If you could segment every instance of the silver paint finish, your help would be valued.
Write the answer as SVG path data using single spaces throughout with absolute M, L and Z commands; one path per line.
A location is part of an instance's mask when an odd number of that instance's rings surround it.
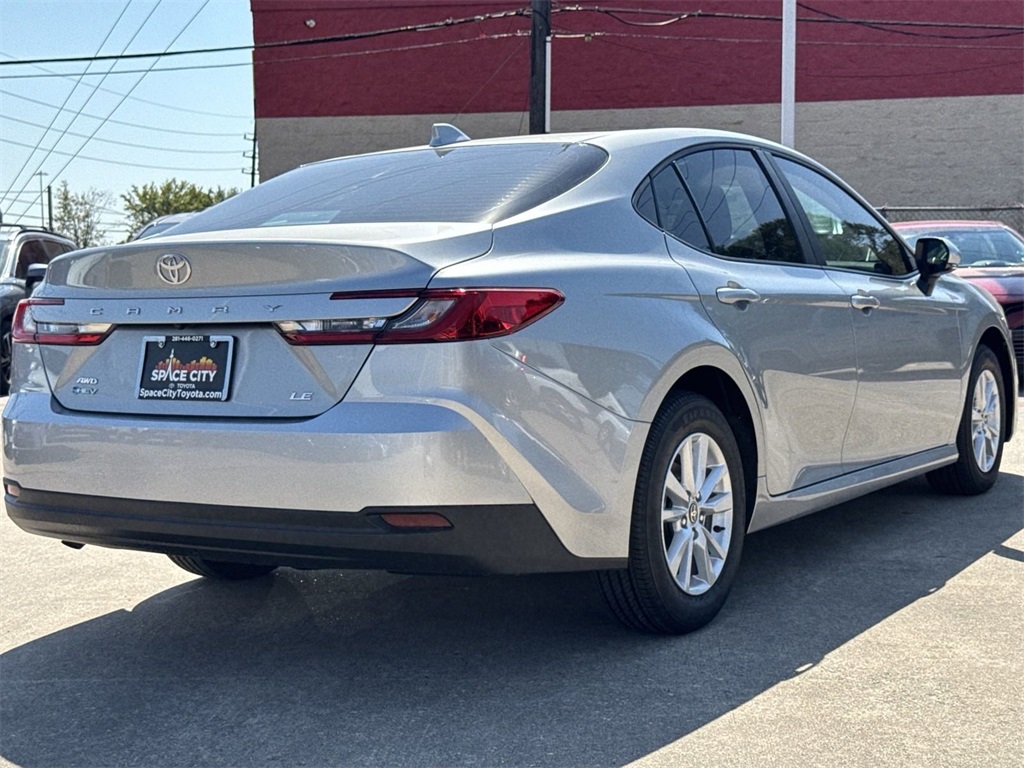
M 482 435 L 454 411 L 425 403 L 344 403 L 313 419 L 297 420 L 149 419 L 53 410 L 47 393 L 21 393 L 11 396 L 3 416 L 5 473 L 27 487 L 69 493 L 176 502 L 357 512 L 367 506 L 455 504 L 524 504 L 531 498 Z
M 842 475 L 842 449 L 857 390 L 854 338 L 848 298 L 817 266 L 741 262 L 721 259 L 696 250 L 670 237 L 666 237 L 669 252 L 686 270 L 697 286 L 704 306 L 755 390 L 766 433 L 773 437 L 765 443 L 765 467 L 770 492 L 777 494 Z M 757 300 L 731 301 L 740 290 L 758 295 Z
M 887 293 L 860 274 L 852 285 L 817 268 L 727 262 L 671 241 L 634 213 L 631 194 L 652 166 L 688 145 L 721 139 L 744 140 L 728 133 L 667 130 L 582 136 L 609 151 L 606 167 L 574 189 L 526 213 L 491 226 L 431 224 L 311 226 L 188 235 L 85 252 L 58 260 L 43 293 L 67 303 L 36 308 L 41 319 L 96 321 L 95 310 L 119 328 L 96 349 L 16 345 L 14 391 L 4 416 L 5 474 L 25 487 L 145 499 L 354 511 L 372 505 L 535 503 L 570 552 L 585 557 L 625 557 L 636 474 L 651 422 L 672 386 L 699 368 L 721 372 L 734 383 L 752 417 L 757 454 L 758 492 L 750 530 L 779 523 L 956 460 L 953 433 L 965 399 L 970 361 L 984 332 L 1008 342 L 1006 323 L 994 302 L 956 278 L 942 278 L 934 304 L 906 285 Z M 567 299 L 555 311 L 514 335 L 489 341 L 368 347 L 288 348 L 270 325 L 275 320 L 398 315 L 409 299 L 330 300 L 332 292 L 423 287 L 533 287 L 558 289 Z M 235 391 L 227 404 L 129 403 L 141 337 L 177 324 L 195 333 L 230 333 L 236 337 Z M 188 255 L 195 273 L 182 287 L 162 286 L 152 260 L 168 251 Z M 902 439 L 920 428 L 922 448 L 897 455 L 879 434 L 890 418 Z M 850 298 L 863 289 L 880 304 L 857 309 Z M 893 327 L 905 312 L 915 326 L 913 336 Z M 76 396 L 73 386 L 99 390 Z
M 916 276 L 900 279 L 828 268 L 824 273 L 850 297 L 872 297 L 880 306 L 849 309 L 856 338 L 857 398 L 843 448 L 843 470 L 847 472 L 952 443 L 963 406 L 963 379 L 970 367 L 960 334 L 960 316 L 968 311 L 968 304 L 957 283 L 943 279 L 937 284 L 931 297 L 926 297 L 916 285 Z

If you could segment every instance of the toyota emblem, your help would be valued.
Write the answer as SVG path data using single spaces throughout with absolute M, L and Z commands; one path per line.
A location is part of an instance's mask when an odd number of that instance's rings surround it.
M 156 263 L 156 271 L 161 280 L 171 285 L 179 285 L 185 283 L 191 276 L 191 265 L 185 256 L 171 253 L 160 256 Z

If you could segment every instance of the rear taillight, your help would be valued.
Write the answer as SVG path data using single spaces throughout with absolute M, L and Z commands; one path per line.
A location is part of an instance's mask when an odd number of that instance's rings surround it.
M 12 341 L 16 343 L 26 343 L 81 346 L 100 344 L 114 326 L 108 323 L 70 323 L 36 322 L 31 311 L 32 306 L 63 305 L 63 299 L 24 299 L 17 305 L 12 324 Z
M 439 342 L 493 338 L 514 333 L 539 319 L 562 303 L 564 296 L 554 289 L 496 289 L 439 289 L 400 295 L 419 298 L 411 308 L 396 318 L 369 317 L 354 319 L 296 321 L 278 322 L 277 328 L 288 342 L 297 345 L 324 344 L 381 344 Z M 333 294 L 332 299 L 366 298 L 366 294 Z

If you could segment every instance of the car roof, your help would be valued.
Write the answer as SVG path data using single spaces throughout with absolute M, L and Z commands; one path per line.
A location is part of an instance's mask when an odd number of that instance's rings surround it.
M 612 153 L 624 150 L 635 150 L 642 147 L 656 148 L 666 145 L 679 150 L 689 145 L 716 141 L 727 142 L 737 142 L 785 151 L 801 157 L 798 152 L 771 141 L 746 134 L 712 129 L 674 127 L 670 128 L 657 128 L 536 134 L 483 138 L 457 142 L 435 147 L 424 145 L 390 149 L 374 152 L 366 155 L 380 155 L 429 149 L 435 151 L 465 147 L 515 145 L 545 143 L 586 143 L 595 145 Z M 344 159 L 351 156 L 344 156 L 325 159 L 306 164 L 313 165 Z
M 896 230 L 927 229 L 946 229 L 975 230 L 998 228 L 1003 229 L 1009 229 L 1008 226 L 999 221 L 977 220 L 923 220 L 920 221 L 891 222 L 891 226 Z

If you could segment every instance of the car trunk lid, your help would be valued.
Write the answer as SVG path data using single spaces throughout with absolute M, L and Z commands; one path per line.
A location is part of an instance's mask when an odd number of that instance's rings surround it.
M 124 414 L 221 417 L 311 417 L 340 402 L 369 354 L 372 344 L 301 346 L 290 344 L 277 330 L 276 322 L 396 317 L 407 310 L 438 268 L 484 254 L 492 244 L 489 225 L 388 224 L 319 226 L 317 238 L 295 226 L 267 232 L 239 231 L 167 238 L 79 252 L 55 260 L 36 299 L 58 302 L 31 306 L 32 322 L 47 324 L 90 324 L 111 329 L 98 345 L 39 344 L 40 356 L 55 399 L 68 409 Z

